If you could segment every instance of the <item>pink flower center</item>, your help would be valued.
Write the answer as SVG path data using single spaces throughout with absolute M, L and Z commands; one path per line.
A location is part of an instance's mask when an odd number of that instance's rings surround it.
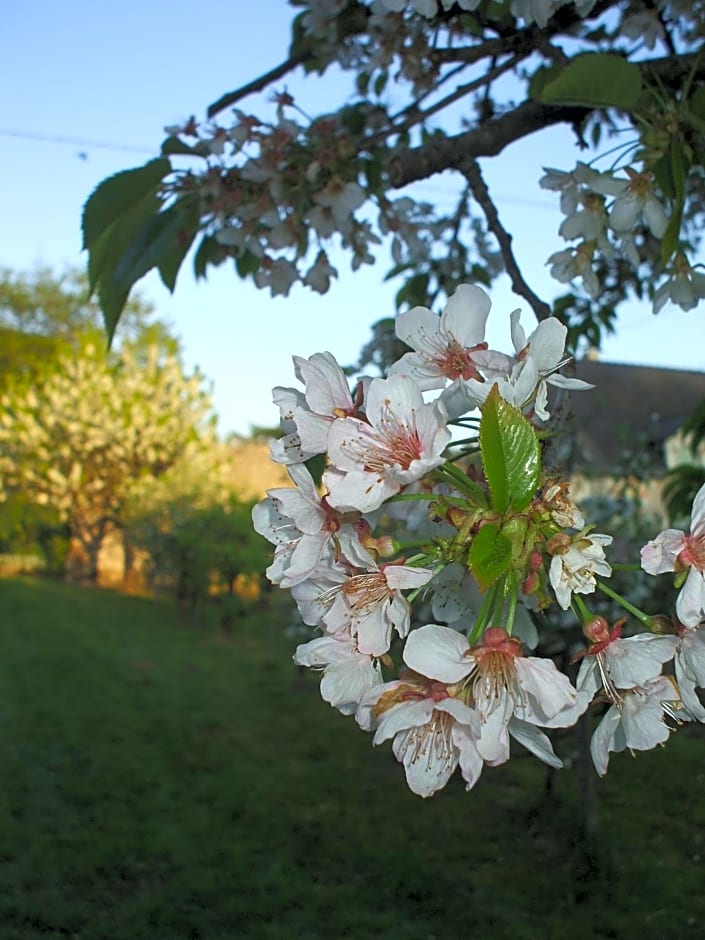
M 409 426 L 387 410 L 379 425 L 376 446 L 365 455 L 364 469 L 369 473 L 384 472 L 389 468 L 397 466 L 407 471 L 414 461 L 421 459 L 423 452 L 422 442 L 418 431 L 414 428 Z
M 473 678 L 473 695 L 475 699 L 490 703 L 490 708 L 497 704 L 505 691 L 514 688 L 517 683 L 516 671 L 514 661 L 517 657 L 523 655 L 520 641 L 508 634 L 502 627 L 491 627 L 486 630 L 480 645 L 469 648 L 466 654 L 473 657 L 476 662 L 476 669 Z
M 356 614 L 361 615 L 383 604 L 393 593 L 389 587 L 385 577 L 380 571 L 352 576 L 343 585 L 343 591 L 348 599 L 352 608 Z
M 434 362 L 447 377 L 454 380 L 460 377 L 466 380 L 481 378 L 473 360 L 472 353 L 479 350 L 484 350 L 488 348 L 487 343 L 481 343 L 471 348 L 463 347 L 456 339 L 452 339 L 447 345 L 445 349 L 441 350 Z
M 693 567 L 701 572 L 705 572 L 705 533 L 697 535 L 686 535 L 684 538 L 684 546 L 678 555 L 678 561 L 686 567 Z

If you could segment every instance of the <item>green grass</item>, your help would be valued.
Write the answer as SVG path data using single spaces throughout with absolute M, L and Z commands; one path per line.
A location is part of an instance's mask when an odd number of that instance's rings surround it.
M 587 848 L 579 835 L 582 816 L 575 772 L 563 770 L 546 798 L 546 768 L 523 756 L 484 774 L 475 790 L 466 794 L 458 778 L 430 801 L 412 796 L 388 747 L 373 749 L 368 736 L 320 700 L 314 675 L 301 675 L 291 661 L 292 647 L 272 612 L 258 611 L 238 623 L 232 638 L 180 626 L 168 604 L 47 582 L 0 580 L 0 940 L 71 937 L 86 940 L 181 940 L 333 938 L 572 940 L 690 937 L 704 936 L 705 741 L 691 730 L 678 732 L 666 748 L 636 757 L 614 755 L 608 777 L 598 783 L 600 837 Z M 570 737 L 557 744 L 566 757 L 573 747 Z

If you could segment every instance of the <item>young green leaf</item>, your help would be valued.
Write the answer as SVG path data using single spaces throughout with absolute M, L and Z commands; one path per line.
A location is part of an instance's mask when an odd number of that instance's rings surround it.
M 504 514 L 507 510 L 523 511 L 535 495 L 538 486 L 541 466 L 540 445 L 536 432 L 529 421 L 515 408 L 500 396 L 498 389 L 494 385 L 483 405 L 479 436 L 484 472 L 489 486 L 493 509 Z
M 481 527 L 473 539 L 468 556 L 468 563 L 481 588 L 485 589 L 497 580 L 508 568 L 512 559 L 512 543 L 506 536 L 502 534 L 497 523 L 489 523 Z
M 575 57 L 558 76 L 541 84 L 537 83 L 537 99 L 547 104 L 572 105 L 600 108 L 615 107 L 629 112 L 636 108 L 642 89 L 642 79 L 639 67 L 616 54 L 604 53 L 590 53 Z

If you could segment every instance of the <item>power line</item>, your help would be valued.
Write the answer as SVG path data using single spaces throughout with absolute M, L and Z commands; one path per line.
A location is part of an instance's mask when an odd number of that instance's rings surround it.
M 19 139 L 89 148 L 95 148 L 114 151 L 136 153 L 148 156 L 155 156 L 155 150 L 149 150 L 145 148 L 104 141 L 44 134 L 6 129 L 0 129 L 0 137 L 11 137 Z M 523 198 L 497 194 L 496 198 L 500 203 L 517 205 L 547 211 L 555 211 L 555 207 L 543 202 Z M 424 180 L 419 188 L 436 195 L 449 195 L 442 187 L 432 183 L 428 185 Z M 79 156 L 85 159 L 87 155 L 81 152 Z
M 13 137 L 19 139 L 83 147 L 135 153 L 152 156 L 155 154 L 155 150 L 149 150 L 145 148 L 122 144 L 88 139 L 60 136 L 5 129 L 0 129 L 0 137 Z

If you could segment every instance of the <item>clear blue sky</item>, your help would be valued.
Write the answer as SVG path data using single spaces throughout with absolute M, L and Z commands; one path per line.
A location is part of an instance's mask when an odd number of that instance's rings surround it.
M 85 0 L 33 0 L 5 5 L 0 46 L 0 219 L 0 265 L 23 271 L 43 263 L 60 270 L 65 264 L 82 265 L 79 225 L 81 206 L 91 191 L 106 175 L 140 164 L 158 151 L 165 125 L 204 115 L 208 104 L 284 59 L 292 10 L 283 0 L 246 3 L 242 0 L 212 0 L 207 4 L 126 0 L 117 5 Z M 152 275 L 139 286 L 181 338 L 188 367 L 199 366 L 212 383 L 221 430 L 246 434 L 252 424 L 275 425 L 278 415 L 271 401 L 271 386 L 295 384 L 290 357 L 328 349 L 344 364 L 354 362 L 374 320 L 392 314 L 395 286 L 382 284 L 386 260 L 352 275 L 344 258 L 337 263 L 341 278 L 323 298 L 300 286 L 286 299 L 271 299 L 269 293 L 239 281 L 230 269 L 219 269 L 198 285 L 185 267 L 173 298 Z M 485 164 L 485 171 L 530 283 L 538 293 L 550 298 L 561 291 L 544 268 L 547 255 L 565 245 L 556 233 L 561 219 L 554 197 L 537 186 L 542 164 L 571 169 L 576 158 L 569 129 L 553 129 Z M 705 370 L 705 304 L 687 314 L 670 307 L 654 318 L 647 304 L 634 306 L 624 315 L 618 337 L 605 343 L 603 359 Z M 494 290 L 489 341 L 502 349 L 508 347 L 508 313 L 525 302 L 515 299 L 503 282 Z M 335 103 L 336 82 L 320 82 L 286 81 L 308 113 Z M 425 185 L 424 195 L 442 201 L 449 199 L 442 179 L 438 176 Z

